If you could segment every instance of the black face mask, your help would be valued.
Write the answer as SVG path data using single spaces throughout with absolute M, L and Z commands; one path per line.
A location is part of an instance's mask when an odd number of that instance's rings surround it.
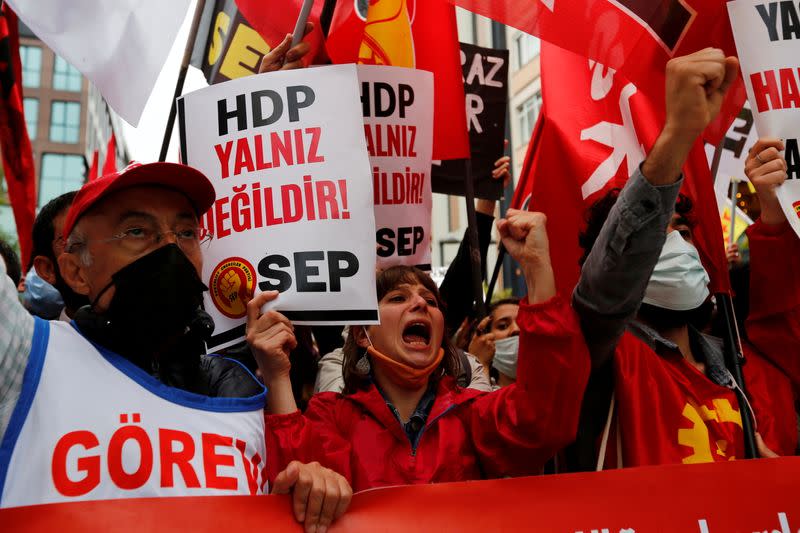
M 170 244 L 154 251 L 124 267 L 112 276 L 112 282 L 100 292 L 92 305 L 113 285 L 115 293 L 107 311 L 101 314 L 85 307 L 79 312 L 82 319 L 87 315 L 92 315 L 90 329 L 97 333 L 85 332 L 109 349 L 133 359 L 150 358 L 184 335 L 201 310 L 203 292 L 208 290 L 199 277 L 194 266 L 176 244 Z M 81 322 L 76 314 L 76 321 L 81 328 Z

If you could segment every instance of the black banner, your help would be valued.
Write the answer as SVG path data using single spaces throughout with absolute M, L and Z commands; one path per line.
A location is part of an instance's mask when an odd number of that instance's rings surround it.
M 214 84 L 256 73 L 263 57 L 271 48 L 258 33 L 247 22 L 237 8 L 234 0 L 208 0 L 206 4 L 192 54 L 191 64 L 202 70 L 208 83 Z
M 502 180 L 495 180 L 491 176 L 495 161 L 503 156 L 508 96 L 508 50 L 499 50 L 481 47 L 461 42 L 462 68 L 466 98 L 466 107 L 471 149 L 472 170 L 476 197 L 497 200 L 503 195 Z M 441 165 L 434 164 L 432 171 L 432 192 L 464 196 L 464 184 L 466 169 L 465 160 L 442 161 Z

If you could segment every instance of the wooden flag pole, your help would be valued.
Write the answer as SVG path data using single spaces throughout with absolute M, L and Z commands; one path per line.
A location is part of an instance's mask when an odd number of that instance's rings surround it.
M 177 105 L 176 101 L 182 94 L 184 84 L 200 23 L 205 6 L 207 0 L 197 0 L 197 3 L 190 30 L 172 100 L 159 158 L 160 162 L 166 161 L 167 154 L 171 139 L 175 121 L 177 109 Z

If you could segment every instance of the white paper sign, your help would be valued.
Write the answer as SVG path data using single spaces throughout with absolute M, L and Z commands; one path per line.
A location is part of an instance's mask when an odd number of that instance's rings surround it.
M 214 184 L 218 199 L 200 223 L 215 235 L 204 255 L 203 280 L 209 287 L 205 303 L 217 326 L 209 346 L 219 349 L 243 339 L 246 310 L 243 300 L 250 294 L 276 289 L 282 294 L 266 307 L 278 309 L 296 324 L 370 324 L 378 321 L 375 281 L 375 228 L 370 167 L 365 143 L 356 67 L 351 64 L 318 68 L 276 72 L 224 82 L 186 95 L 179 100 L 181 150 L 186 163 L 204 172 Z
M 411 265 L 430 271 L 431 255 L 431 221 L 432 201 L 431 180 L 433 117 L 433 77 L 430 72 L 396 67 L 360 65 L 358 69 L 361 87 L 364 127 L 372 172 L 378 263 L 379 269 L 397 265 Z
M 760 137 L 778 137 L 784 139 L 786 145 L 785 156 L 788 167 L 788 179 L 778 190 L 778 198 L 787 217 L 795 231 L 800 235 L 800 150 L 797 145 L 800 134 L 800 4 L 794 1 L 736 0 L 727 4 L 749 100 L 754 113 L 756 128 Z
M 722 151 L 715 181 L 715 194 L 721 215 L 729 201 L 730 186 L 732 180 L 746 181 L 744 167 L 749 151 L 756 142 L 758 138 L 754 125 L 753 113 L 747 101 L 737 117 L 731 125 L 723 141 Z M 706 143 L 706 149 L 709 165 L 712 165 L 716 146 Z

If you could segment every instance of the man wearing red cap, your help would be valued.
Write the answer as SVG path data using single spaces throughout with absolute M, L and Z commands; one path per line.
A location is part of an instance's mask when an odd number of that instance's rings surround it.
M 71 289 L 92 302 L 77 312 L 72 325 L 30 317 L 18 303 L 12 282 L 0 271 L 0 407 L 0 507 L 110 498 L 194 495 L 255 494 L 265 493 L 264 389 L 241 365 L 222 358 L 204 355 L 204 341 L 213 330 L 213 322 L 201 309 L 203 291 L 208 290 L 201 281 L 202 247 L 211 237 L 197 221 L 216 199 L 212 184 L 198 171 L 177 163 L 136 164 L 88 183 L 77 193 L 64 222 L 65 251 L 58 259 L 62 276 Z M 275 480 L 272 492 L 294 492 L 296 517 L 305 521 L 307 530 L 323 529 L 346 508 L 351 492 L 344 478 L 316 464 L 294 463 Z

